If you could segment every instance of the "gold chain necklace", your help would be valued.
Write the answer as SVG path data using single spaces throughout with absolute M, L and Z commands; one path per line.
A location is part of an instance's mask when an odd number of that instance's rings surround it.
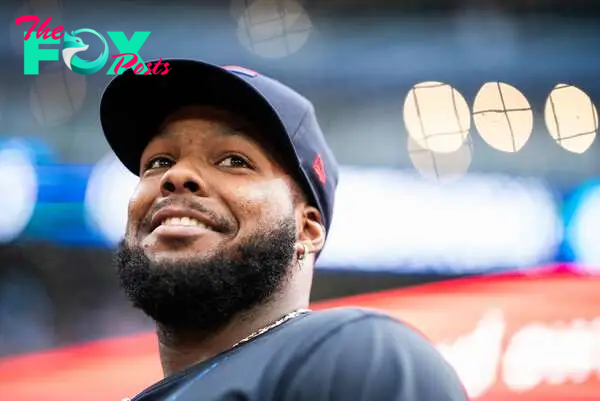
M 299 309 L 287 314 L 278 320 L 252 333 L 248 336 L 234 344 L 231 348 L 232 349 L 237 347 L 263 334 L 298 316 L 311 312 L 311 309 Z

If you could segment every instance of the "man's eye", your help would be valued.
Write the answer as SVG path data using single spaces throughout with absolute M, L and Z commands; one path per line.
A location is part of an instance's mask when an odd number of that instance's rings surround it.
M 248 160 L 241 156 L 237 155 L 231 155 L 221 160 L 218 164 L 223 167 L 238 168 L 250 167 L 250 162 L 249 164 Z
M 171 167 L 174 163 L 172 160 L 166 157 L 157 157 L 152 159 L 146 163 L 145 170 L 157 169 L 162 168 L 167 168 Z

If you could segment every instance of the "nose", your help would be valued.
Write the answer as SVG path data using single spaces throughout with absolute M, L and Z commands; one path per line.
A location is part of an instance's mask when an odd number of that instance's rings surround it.
M 178 163 L 170 168 L 162 177 L 160 185 L 162 196 L 168 196 L 174 194 L 192 194 L 204 196 L 205 194 L 205 186 L 199 174 L 189 166 Z

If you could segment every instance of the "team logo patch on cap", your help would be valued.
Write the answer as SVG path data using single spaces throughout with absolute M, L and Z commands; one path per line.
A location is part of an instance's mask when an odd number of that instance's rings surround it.
M 259 75 L 257 72 L 244 67 L 238 66 L 224 66 L 223 68 L 229 71 L 250 77 L 255 77 Z
M 318 153 L 317 155 L 313 162 L 312 167 L 313 170 L 320 182 L 324 185 L 326 182 L 326 175 L 324 163 L 320 155 Z

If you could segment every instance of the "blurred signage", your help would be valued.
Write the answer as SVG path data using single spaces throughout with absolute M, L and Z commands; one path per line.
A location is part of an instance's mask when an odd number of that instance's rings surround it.
M 484 401 L 568 401 L 600 399 L 600 290 L 600 278 L 566 273 L 547 273 L 534 276 L 507 275 L 445 282 L 406 290 L 369 295 L 324 303 L 321 307 L 352 305 L 381 309 L 419 329 L 434 342 L 445 357 L 456 369 L 472 399 Z
M 416 327 L 432 340 L 456 369 L 472 399 L 480 401 L 572 401 L 600 399 L 600 308 L 600 279 L 566 273 L 541 273 L 535 276 L 506 275 L 453 281 L 401 290 L 341 299 L 314 305 L 314 310 L 342 306 L 356 306 L 380 309 Z M 154 334 L 149 333 L 141 336 L 105 341 L 81 347 L 12 359 L 0 363 L 0 393 L 3 399 L 30 401 L 46 399 L 49 393 L 61 401 L 85 399 L 89 401 L 115 399 L 133 395 L 161 377 Z

